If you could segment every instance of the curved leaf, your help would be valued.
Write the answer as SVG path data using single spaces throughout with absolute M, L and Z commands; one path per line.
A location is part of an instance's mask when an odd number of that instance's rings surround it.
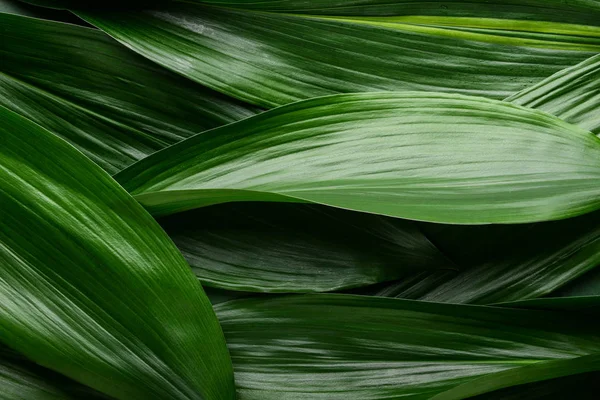
M 337 93 L 409 90 L 443 91 L 502 99 L 539 81 L 560 70 L 600 52 L 600 8 L 581 7 L 570 15 L 583 16 L 576 26 L 546 21 L 549 11 L 534 6 L 528 19 L 539 16 L 540 22 L 510 22 L 518 26 L 514 30 L 505 32 L 497 26 L 505 26 L 503 20 L 492 22 L 481 31 L 468 30 L 470 21 L 458 22 L 458 29 L 438 21 L 423 21 L 416 16 L 407 19 L 279 14 L 259 11 L 224 8 L 186 2 L 174 2 L 142 11 L 82 11 L 77 14 L 142 55 L 165 67 L 223 93 L 257 105 L 272 107 L 303 99 Z M 507 5 L 507 16 L 516 16 Z
M 496 101 L 464 96 L 417 92 L 387 93 L 330 96 L 292 104 L 193 137 L 147 158 L 116 175 L 117 180 L 154 214 L 162 215 L 216 203 L 245 200 L 313 202 L 343 208 L 410 219 L 457 223 L 512 223 L 565 218 L 592 211 L 600 207 L 600 139 L 579 128 L 540 112 Z
M 578 374 L 592 372 L 600 370 L 600 354 L 595 354 L 564 360 L 547 361 L 495 373 L 487 375 L 456 387 L 432 397 L 431 400 L 460 400 L 511 386 L 531 383 L 551 379 Z
M 188 81 L 158 67 L 127 50 L 101 32 L 87 28 L 0 13 L 0 21 L 4 38 L 1 42 L 2 63 L 0 67 L 0 104 L 32 120 L 68 141 L 109 172 L 114 173 L 132 163 L 160 149 L 206 129 L 215 127 L 254 114 L 255 110 Z
M 506 99 L 514 104 L 518 104 L 542 110 L 557 116 L 569 122 L 600 135 L 600 55 L 597 55 L 573 67 L 563 70 L 534 86 L 516 94 Z
M 56 373 L 41 367 L 24 358 L 18 354 L 5 347 L 0 345 L 0 386 L 2 390 L 0 397 L 4 400 L 74 400 L 78 399 L 95 400 L 108 400 L 109 398 L 93 390 Z
M 204 284 L 232 290 L 267 292 L 310 292 L 331 291 L 397 279 L 412 272 L 431 269 L 454 268 L 450 262 L 429 242 L 413 222 L 313 205 L 286 204 L 243 203 L 210 207 L 178 214 L 159 221 Z
M 73 14 L 67 11 L 58 11 L 50 9 L 38 7 L 16 0 L 0 0 L 0 14 L 3 13 L 13 14 L 51 20 L 67 22 L 77 24 L 86 24 L 85 22 Z
M 0 107 L 0 172 L 2 212 L 0 218 L 0 340 L 37 363 L 54 370 L 119 399 L 234 399 L 231 365 L 220 327 L 207 298 L 181 255 L 156 222 L 107 174 L 68 144 L 30 121 Z
M 427 399 L 440 392 L 480 376 L 535 364 L 541 361 L 564 360 L 596 353 L 600 350 L 597 320 L 577 320 L 562 314 L 539 311 L 452 305 L 358 296 L 336 295 L 305 295 L 266 299 L 237 300 L 217 305 L 216 311 L 224 331 L 234 364 L 239 400 L 308 399 L 384 399 L 388 398 Z
M 556 297 L 548 297 L 500 303 L 496 304 L 496 306 L 519 308 L 566 311 L 575 311 L 589 313 L 600 313 L 600 295 L 592 295 L 588 296 Z

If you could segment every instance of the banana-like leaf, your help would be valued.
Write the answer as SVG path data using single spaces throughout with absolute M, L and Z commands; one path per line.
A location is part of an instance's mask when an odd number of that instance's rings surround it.
M 0 179 L 1 185 L 0 246 L 0 340 L 37 363 L 119 399 L 234 399 L 234 390 L 231 363 L 217 319 L 205 294 L 183 258 L 158 224 L 106 173 L 70 145 L 27 119 L 0 107 Z
M 50 370 L 44 368 L 26 359 L 17 353 L 5 347 L 0 345 L 0 399 L 5 400 L 75 400 L 79 399 L 94 400 L 108 400 L 108 397 L 88 387 L 84 386 Z
M 134 162 L 164 147 L 199 132 L 254 114 L 255 109 L 215 93 L 163 69 L 127 50 L 101 32 L 94 29 L 0 13 L 3 39 L 0 44 L 2 59 L 0 67 L 0 104 L 30 119 L 70 142 L 109 172 L 114 173 Z
M 261 292 L 309 292 L 332 291 L 397 279 L 411 273 L 431 269 L 456 269 L 426 238 L 414 222 L 312 205 L 293 204 L 237 203 L 209 207 L 177 214 L 159 221 L 203 283 L 225 289 Z
M 600 7 L 581 1 L 570 6 L 548 7 L 545 0 L 537 0 L 523 15 L 521 5 L 510 6 L 501 1 L 487 5 L 481 16 L 472 5 L 465 6 L 476 16 L 489 17 L 492 10 L 505 10 L 494 19 L 476 18 L 431 20 L 420 15 L 402 16 L 427 2 L 418 2 L 404 11 L 402 1 L 394 8 L 399 14 L 370 17 L 335 15 L 285 14 L 205 5 L 200 3 L 174 2 L 141 11 L 80 11 L 78 15 L 144 56 L 191 79 L 223 93 L 260 106 L 271 107 L 313 97 L 339 93 L 390 90 L 414 90 L 443 91 L 502 99 L 536 83 L 556 72 L 584 60 L 600 51 Z M 365 8 L 378 7 L 391 2 L 379 0 Z M 440 15 L 454 15 L 442 6 L 437 7 Z M 577 25 L 554 21 L 564 15 L 567 22 L 576 21 Z M 502 18 L 528 18 L 519 20 L 507 20 Z
M 328 96 L 284 106 L 238 122 L 197 135 L 146 158 L 116 175 L 117 180 L 155 215 L 164 215 L 211 204 L 244 200 L 311 202 L 360 211 L 418 220 L 455 223 L 515 223 L 565 218 L 592 211 L 600 207 L 600 139 L 586 131 L 541 112 L 497 101 L 457 95 L 415 92 L 383 92 Z
M 506 101 L 542 110 L 557 116 L 569 122 L 600 135 L 600 55 L 597 55 L 573 67 L 561 71 L 536 85 L 506 99 Z
M 216 309 L 233 359 L 239 400 L 308 399 L 428 399 L 438 393 L 481 376 L 552 360 L 564 360 L 599 353 L 600 341 L 597 319 L 575 319 L 561 313 L 475 306 L 452 305 L 370 297 L 339 295 L 304 295 L 266 299 L 237 300 L 217 305 Z M 563 369 L 562 374 L 571 375 L 571 369 Z

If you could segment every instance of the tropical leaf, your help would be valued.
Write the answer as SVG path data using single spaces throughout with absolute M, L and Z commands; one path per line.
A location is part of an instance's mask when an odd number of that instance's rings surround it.
M 272 107 L 311 97 L 350 92 L 413 90 L 444 91 L 502 99 L 586 58 L 600 52 L 600 8 L 596 2 L 579 1 L 567 6 L 554 0 L 549 7 L 545 0 L 529 1 L 529 6 L 509 6 L 502 2 L 493 2 L 483 7 L 481 12 L 465 2 L 453 2 L 471 11 L 449 15 L 490 16 L 494 11 L 495 19 L 460 20 L 423 18 L 421 14 L 402 17 L 428 3 L 426 15 L 448 15 L 447 3 L 415 2 L 405 10 L 403 2 L 380 1 L 363 2 L 368 6 L 350 7 L 347 14 L 320 16 L 322 3 L 305 2 L 304 10 L 316 8 L 316 15 L 265 12 L 254 10 L 209 6 L 196 2 L 173 2 L 141 11 L 80 11 L 76 14 L 103 30 L 135 51 L 161 65 L 220 92 L 260 106 Z M 290 6 L 289 13 L 298 11 L 294 4 L 283 2 L 282 7 Z M 355 17 L 357 13 L 376 16 Z M 503 18 L 526 18 L 526 20 L 508 20 Z M 577 21 L 577 25 L 557 21 Z
M 337 207 L 410 219 L 456 223 L 513 223 L 565 218 L 599 209 L 600 140 L 588 132 L 543 113 L 497 101 L 454 95 L 413 92 L 383 93 L 330 96 L 292 104 L 198 135 L 151 156 L 116 175 L 117 180 L 155 215 L 164 215 L 211 204 L 244 200 L 313 202 Z
M 2 63 L 0 67 L 0 104 L 32 120 L 68 141 L 109 172 L 114 173 L 134 162 L 160 149 L 206 129 L 215 127 L 254 114 L 256 109 L 234 101 L 188 81 L 158 67 L 122 47 L 104 34 L 96 30 L 55 22 L 38 20 L 14 15 L 0 14 L 0 22 L 5 40 L 1 42 Z
M 290 204 L 240 203 L 215 206 L 181 213 L 159 221 L 204 284 L 234 290 L 266 292 L 308 292 L 331 291 L 397 279 L 408 274 L 429 269 L 456 269 L 422 234 L 416 224 L 409 221 L 312 205 Z
M 0 107 L 0 160 L 1 204 L 0 229 L 0 340 L 37 363 L 119 399 L 231 399 L 235 398 L 230 360 L 218 322 L 204 293 L 181 255 L 156 222 L 107 174 L 68 144 L 37 125 L 10 111 Z
M 570 312 L 574 311 L 588 313 L 596 314 L 600 312 L 600 295 L 592 295 L 588 296 L 553 297 L 551 297 L 523 300 L 495 304 L 498 306 L 516 308 L 537 309 L 557 311 L 566 311 Z
M 542 110 L 557 116 L 569 122 L 600 135 L 600 55 L 597 55 L 573 67 L 563 70 L 534 86 L 509 97 L 506 101 Z
M 109 398 L 89 388 L 47 369 L 41 367 L 35 364 L 0 344 L 0 386 L 2 390 L 0 398 L 4 400 L 73 400 L 78 399 L 101 400 L 108 400 Z
M 62 10 L 59 11 L 51 9 L 34 6 L 17 0 L 0 0 L 0 13 L 4 13 L 13 14 L 57 21 L 67 22 L 77 24 L 88 24 L 70 12 Z
M 263 299 L 237 300 L 217 305 L 216 310 L 225 333 L 234 364 L 239 400 L 304 399 L 385 399 L 390 398 L 427 399 L 439 393 L 482 376 L 516 369 L 532 377 L 542 376 L 537 368 L 530 374 L 524 367 L 548 361 L 564 362 L 564 369 L 552 369 L 546 376 L 553 377 L 572 374 L 578 357 L 597 353 L 600 348 L 597 321 L 576 319 L 565 314 L 536 311 L 441 304 L 371 297 L 339 295 L 305 295 Z

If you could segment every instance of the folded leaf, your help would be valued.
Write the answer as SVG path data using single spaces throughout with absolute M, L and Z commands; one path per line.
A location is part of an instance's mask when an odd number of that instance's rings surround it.
M 235 398 L 230 360 L 219 325 L 208 300 L 183 258 L 158 224 L 107 174 L 67 143 L 27 119 L 0 107 L 0 172 L 2 212 L 0 218 L 0 340 L 42 366 L 55 370 L 82 383 L 119 399 L 231 399 Z
M 564 120 L 600 135 L 600 55 L 597 55 L 573 67 L 563 70 L 534 86 L 516 94 L 506 99 L 514 104 L 518 104 L 542 110 L 557 116 Z
M 431 269 L 450 269 L 454 267 L 427 239 L 411 221 L 389 218 L 313 205 L 287 204 L 244 203 L 217 206 L 181 213 L 159 221 L 203 283 L 226 289 L 265 292 L 313 292 L 337 290 L 397 279 L 413 272 Z
M 421 13 L 403 19 L 404 14 L 421 8 L 423 1 L 403 11 L 405 4 L 392 5 L 387 17 L 320 16 L 318 4 L 315 14 L 286 14 L 208 6 L 195 2 L 173 2 L 141 11 L 79 11 L 78 15 L 103 30 L 135 51 L 165 67 L 223 93 L 257 105 L 272 107 L 311 97 L 350 92 L 410 90 L 443 91 L 502 99 L 539 81 L 560 70 L 600 52 L 600 7 L 581 1 L 549 10 L 542 0 L 537 0 L 523 14 L 521 5 L 511 6 L 499 2 L 488 5 L 481 16 L 471 5 L 466 6 L 473 14 L 444 10 L 446 3 L 434 5 L 444 15 L 470 15 L 490 17 L 492 10 L 505 10 L 500 17 L 528 19 L 508 21 L 515 29 L 506 29 L 506 19 L 466 21 L 421 19 Z M 352 14 L 378 7 L 390 1 L 373 1 L 365 8 L 361 5 Z M 567 22 L 575 21 L 578 25 L 560 23 L 562 14 Z M 305 2 L 304 9 L 313 8 L 311 2 Z
M 108 400 L 109 398 L 89 388 L 47 369 L 43 368 L 24 358 L 18 354 L 0 345 L 0 387 L 2 391 L 0 397 L 4 400 L 67 400 L 86 399 L 93 400 Z
M 343 208 L 410 219 L 455 223 L 514 223 L 566 218 L 600 208 L 600 140 L 588 132 L 543 113 L 501 102 L 466 96 L 415 92 L 333 95 L 278 108 L 248 119 L 203 133 L 150 156 L 116 175 L 117 180 L 154 214 L 163 215 L 211 204 L 244 200 L 313 202 Z
M 596 353 L 600 350 L 597 321 L 576 319 L 564 314 L 538 311 L 440 304 L 371 297 L 339 295 L 304 295 L 267 299 L 237 300 L 217 305 L 216 310 L 225 333 L 234 364 L 239 400 L 306 399 L 428 399 L 438 393 L 481 376 L 546 361 L 564 360 Z M 563 370 L 564 375 L 570 375 L 570 370 Z
M 0 69 L 0 104 L 30 119 L 72 143 L 85 154 L 109 172 L 114 173 L 128 165 L 160 149 L 194 134 L 254 114 L 254 107 L 248 107 L 186 80 L 160 68 L 127 50 L 101 32 L 92 29 L 54 22 L 38 20 L 14 15 L 0 14 L 0 22 L 5 40 L 1 41 L 2 62 Z

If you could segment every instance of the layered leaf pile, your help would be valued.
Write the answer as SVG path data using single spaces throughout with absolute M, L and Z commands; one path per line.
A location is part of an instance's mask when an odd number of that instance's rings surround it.
M 164 0 L 144 1 L 0 0 L 0 399 L 384 400 L 525 399 L 595 399 L 600 388 L 600 43 L 600 0 L 462 1 L 300 0 Z

